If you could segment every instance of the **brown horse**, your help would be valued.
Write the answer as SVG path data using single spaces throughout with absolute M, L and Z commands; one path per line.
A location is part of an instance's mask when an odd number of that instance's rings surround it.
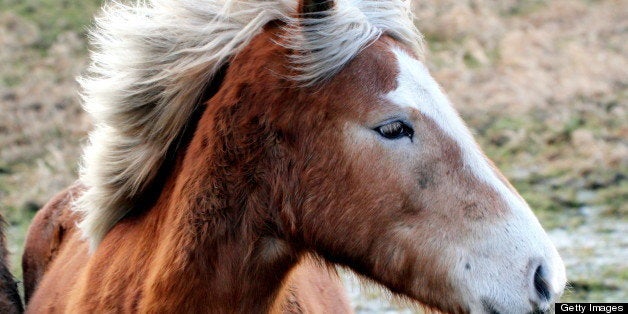
M 131 7 L 113 3 L 106 8 L 93 35 L 95 47 L 90 74 L 82 79 L 86 109 L 92 114 L 96 126 L 84 155 L 81 184 L 61 194 L 37 215 L 29 233 L 23 262 L 29 312 L 204 312 L 227 313 L 300 312 L 326 312 L 348 311 L 332 270 L 303 259 L 310 255 L 330 265 L 342 265 L 420 304 L 450 313 L 524 313 L 547 310 L 562 292 L 566 280 L 563 262 L 526 203 L 479 149 L 468 130 L 421 61 L 420 34 L 415 30 L 406 0 L 326 1 L 155 1 Z
M 10 273 L 8 263 L 8 251 L 6 246 L 5 229 L 6 224 L 1 214 L 0 217 L 0 313 L 22 313 L 23 311 L 22 301 L 18 293 L 17 284 L 12 274 Z

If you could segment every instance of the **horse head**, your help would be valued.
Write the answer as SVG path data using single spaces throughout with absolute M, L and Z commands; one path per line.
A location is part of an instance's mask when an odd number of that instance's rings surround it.
M 481 150 L 451 104 L 422 61 L 419 46 L 396 27 L 373 29 L 342 17 L 353 8 L 343 1 L 302 1 L 300 10 L 302 21 L 292 27 L 271 26 L 231 61 L 222 89 L 208 104 L 219 118 L 212 133 L 225 135 L 223 147 L 233 146 L 232 159 L 246 158 L 251 164 L 242 163 L 241 180 L 252 173 L 251 182 L 264 181 L 271 199 L 265 205 L 272 213 L 268 216 L 275 236 L 264 252 L 270 260 L 287 251 L 311 251 L 328 261 L 348 267 L 398 293 L 438 309 L 450 312 L 523 313 L 547 309 L 562 293 L 566 281 L 564 266 L 556 250 L 526 202 Z M 370 13 L 376 19 L 389 14 L 384 6 Z M 356 29 L 363 33 L 373 32 L 368 37 L 351 37 Z M 367 13 L 356 18 L 370 19 Z

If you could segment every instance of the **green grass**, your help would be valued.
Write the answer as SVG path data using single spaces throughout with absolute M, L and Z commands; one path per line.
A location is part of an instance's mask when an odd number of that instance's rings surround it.
M 620 288 L 616 285 L 610 284 L 595 280 L 576 280 L 568 283 L 568 291 L 564 295 L 560 302 L 598 302 L 605 299 L 609 294 L 618 292 Z
M 547 0 L 521 0 L 516 2 L 516 5 L 510 6 L 505 9 L 501 13 L 505 15 L 516 16 L 522 16 L 531 14 L 540 10 L 547 5 Z
M 625 299 L 622 298 L 621 283 L 628 281 L 628 267 L 607 267 L 599 269 L 594 279 L 579 277 L 572 278 L 568 284 L 568 288 L 561 300 L 563 302 L 581 302 L 585 301 L 592 302 L 598 302 L 603 301 L 608 302 L 612 301 L 619 302 L 625 302 Z
M 0 71 L 0 86 L 8 91 L 17 90 L 3 95 L 2 111 L 7 109 L 9 116 L 0 116 L 0 142 L 2 147 L 0 165 L 0 214 L 3 215 L 8 225 L 6 234 L 11 254 L 11 271 L 21 281 L 22 273 L 20 261 L 27 229 L 36 212 L 59 187 L 63 181 L 71 182 L 76 175 L 61 175 L 67 165 L 63 165 L 59 160 L 74 165 L 79 155 L 66 159 L 66 154 L 76 147 L 81 139 L 72 128 L 67 128 L 67 119 L 57 117 L 55 112 L 49 116 L 42 115 L 48 108 L 35 109 L 31 108 L 34 102 L 21 103 L 19 88 L 23 83 L 33 79 L 34 74 L 42 85 L 50 85 L 59 84 L 61 80 L 73 80 L 53 71 L 46 59 L 50 54 L 51 48 L 58 40 L 59 36 L 67 32 L 74 32 L 84 40 L 88 28 L 92 23 L 94 14 L 104 1 L 98 0 L 0 0 L 0 15 L 4 20 L 3 31 L 14 32 L 18 42 L 12 44 L 19 47 L 13 52 L 9 67 Z M 74 103 L 76 90 L 68 90 L 65 99 L 54 95 L 39 95 L 40 99 L 58 98 L 58 103 Z M 68 112 L 63 117 L 72 117 Z M 85 55 L 85 49 L 78 54 Z M 28 129 L 27 133 L 19 132 Z M 22 127 L 16 128 L 16 123 Z M 62 157 L 54 156 L 60 153 Z M 24 34 L 19 32 L 27 30 Z M 68 177 L 63 180 L 61 176 Z
M 92 22 L 94 12 L 99 8 L 103 1 L 101 0 L 82 0 L 78 1 L 72 0 L 0 0 L 0 11 L 11 11 L 28 20 L 36 24 L 41 32 L 40 38 L 34 43 L 34 47 L 43 53 L 53 44 L 58 35 L 66 31 L 75 31 L 81 33 L 85 33 L 88 27 Z

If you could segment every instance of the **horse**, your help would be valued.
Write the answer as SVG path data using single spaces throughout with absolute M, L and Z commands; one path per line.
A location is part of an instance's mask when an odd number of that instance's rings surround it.
M 19 293 L 18 292 L 17 283 L 9 269 L 7 243 L 6 245 L 5 229 L 6 223 L 2 215 L 0 215 L 0 312 L 9 314 L 20 313 L 24 311 Z
M 95 123 L 83 155 L 79 183 L 52 200 L 35 218 L 29 230 L 23 261 L 28 312 L 197 312 L 224 313 L 307 312 L 307 305 L 318 305 L 314 312 L 349 312 L 344 294 L 335 292 L 338 287 L 334 266 L 344 267 L 415 303 L 445 313 L 525 313 L 546 311 L 561 296 L 566 280 L 564 263 L 527 203 L 481 150 L 460 117 L 425 66 L 421 33 L 416 30 L 408 0 L 280 0 L 250 1 L 152 0 L 133 5 L 107 4 L 91 34 L 93 49 L 90 70 L 80 79 L 84 105 Z

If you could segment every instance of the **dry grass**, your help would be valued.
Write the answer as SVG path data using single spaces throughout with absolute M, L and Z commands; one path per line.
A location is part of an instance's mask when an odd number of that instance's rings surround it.
M 416 0 L 418 24 L 429 42 L 428 65 L 477 136 L 482 146 L 528 200 L 552 235 L 566 260 L 573 285 L 569 300 L 628 300 L 628 242 L 626 238 L 628 203 L 628 76 L 628 5 L 622 1 L 535 0 L 505 1 L 483 0 Z M 0 188 L 0 210 L 10 223 L 10 248 L 15 254 L 13 269 L 19 275 L 18 258 L 26 226 L 38 208 L 57 192 L 76 179 L 76 162 L 90 122 L 80 108 L 74 78 L 86 66 L 84 26 L 99 0 L 76 2 L 47 0 L 40 5 L 32 1 L 0 0 Z

